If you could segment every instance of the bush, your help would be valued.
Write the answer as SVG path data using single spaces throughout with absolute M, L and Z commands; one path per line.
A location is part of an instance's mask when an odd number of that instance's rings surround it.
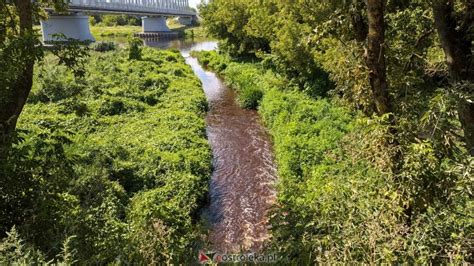
M 129 60 L 141 60 L 142 58 L 142 49 L 141 47 L 143 44 L 141 40 L 137 38 L 131 38 L 128 43 L 129 45 Z
M 89 109 L 87 103 L 77 99 L 78 98 L 71 98 L 65 100 L 61 102 L 61 109 L 59 112 L 63 114 L 69 114 L 73 113 L 77 115 L 78 116 L 83 116 L 89 113 Z
M 125 26 L 123 25 L 139 26 L 141 25 L 141 21 L 138 17 L 126 15 L 103 15 L 99 17 L 98 16 L 98 21 L 101 21 L 99 25 L 106 26 Z M 96 19 L 93 20 L 96 21 Z
M 224 55 L 217 54 L 216 52 L 208 51 L 202 51 L 196 52 L 195 51 L 191 52 L 192 57 L 193 56 L 197 56 L 200 63 L 205 67 L 207 67 L 217 72 L 218 74 L 223 75 L 227 67 L 227 64 L 230 59 Z
M 261 90 L 254 88 L 246 88 L 241 90 L 238 97 L 238 101 L 241 107 L 248 109 L 252 109 L 256 110 L 258 107 L 261 100 L 263 96 L 263 92 Z
M 53 68 L 49 65 L 43 65 L 41 68 L 41 77 L 34 85 L 31 95 L 28 100 L 31 103 L 36 103 L 40 102 L 44 103 L 55 102 L 70 98 L 75 97 L 82 93 L 86 86 L 80 82 L 76 82 L 73 74 L 68 71 L 67 67 L 63 66 Z M 58 76 L 62 76 L 62 80 L 58 80 Z
M 112 116 L 113 115 L 118 115 L 123 114 L 134 111 L 139 112 L 143 112 L 145 108 L 144 106 L 137 102 L 129 99 L 115 97 L 113 98 L 106 98 L 102 104 L 99 109 L 99 114 Z
M 42 253 L 35 249 L 24 244 L 24 240 L 22 240 L 15 227 L 14 227 L 7 233 L 7 237 L 3 239 L 0 243 L 0 264 L 5 265 L 33 265 L 46 264 L 47 262 Z
M 91 49 L 98 52 L 105 52 L 112 51 L 116 50 L 116 44 L 113 42 L 94 42 L 96 43 L 92 44 Z
M 139 256 L 145 264 L 153 264 L 159 262 L 165 262 L 169 263 L 183 261 L 188 262 L 193 262 L 193 256 L 186 258 L 186 256 L 174 258 L 172 254 L 185 254 L 193 249 L 189 239 L 199 242 L 199 237 L 193 229 L 193 213 L 196 207 L 196 203 L 202 200 L 207 193 L 207 189 L 201 190 L 206 183 L 200 181 L 199 177 L 191 175 L 187 175 L 179 178 L 173 177 L 174 181 L 169 182 L 166 186 L 137 194 L 132 200 L 131 207 L 128 216 L 131 226 L 130 236 L 133 243 L 137 246 L 136 250 L 140 252 Z M 163 242 L 162 239 L 168 239 L 168 242 Z

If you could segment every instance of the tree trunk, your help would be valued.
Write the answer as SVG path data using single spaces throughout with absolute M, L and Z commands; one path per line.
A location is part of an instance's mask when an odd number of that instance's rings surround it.
M 358 0 L 353 0 L 350 13 L 352 26 L 354 31 L 354 36 L 357 42 L 363 43 L 367 40 L 368 28 L 367 22 L 363 15 L 361 11 L 366 8 L 365 3 L 364 1 Z
M 474 156 L 474 103 L 465 102 L 461 102 L 458 107 L 459 117 L 464 131 L 464 135 L 466 143 L 466 146 L 471 156 Z
M 5 99 L 3 99 L 4 106 L 0 109 L 0 162 L 6 159 L 12 144 L 12 139 L 16 126 L 18 118 L 23 109 L 32 86 L 33 80 L 33 71 L 35 59 L 32 55 L 34 51 L 33 31 L 32 4 L 30 0 L 18 0 L 14 2 L 18 10 L 19 24 L 19 38 L 24 39 L 24 46 L 20 48 L 22 56 L 20 58 L 21 62 L 16 62 L 22 66 L 20 74 L 8 87 L 3 89 L 6 91 Z
M 458 21 L 455 15 L 454 8 L 454 0 L 432 0 L 435 24 L 446 59 L 451 80 L 454 84 L 458 83 L 469 82 L 472 84 L 474 81 L 474 69 L 472 65 L 472 55 L 471 45 L 472 41 L 468 34 L 469 26 L 474 22 L 474 15 L 473 4 L 468 4 L 467 10 L 463 17 L 464 21 Z M 474 156 L 474 103 L 466 101 L 459 101 L 458 108 L 459 118 L 463 127 L 466 146 L 470 154 Z M 474 93 L 470 91 L 466 93 Z
M 388 91 L 387 77 L 386 72 L 386 65 L 384 48 L 385 42 L 385 31 L 384 16 L 385 0 L 367 0 L 368 30 L 368 40 L 367 61 L 367 65 L 369 69 L 369 79 L 377 111 L 379 115 L 390 113 L 392 112 L 392 108 Z

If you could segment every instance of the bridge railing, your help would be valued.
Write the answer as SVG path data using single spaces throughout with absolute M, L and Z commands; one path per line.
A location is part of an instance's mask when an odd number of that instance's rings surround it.
M 77 8 L 83 8 L 86 10 L 94 10 L 115 11 L 151 13 L 163 14 L 186 15 L 195 15 L 195 13 L 189 6 L 189 0 L 70 0 L 70 7 L 74 9 Z

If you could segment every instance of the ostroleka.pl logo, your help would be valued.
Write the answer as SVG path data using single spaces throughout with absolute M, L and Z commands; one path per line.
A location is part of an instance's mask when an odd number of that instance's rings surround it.
M 212 252 L 199 251 L 198 260 L 200 264 L 221 263 L 240 263 L 244 262 L 255 263 L 274 263 L 278 261 L 278 258 L 276 254 L 259 254 L 255 253 L 239 254 L 223 254 Z

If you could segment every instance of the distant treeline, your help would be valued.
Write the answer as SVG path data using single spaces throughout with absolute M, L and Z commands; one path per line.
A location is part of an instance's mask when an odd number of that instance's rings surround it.
M 121 15 L 94 15 L 90 17 L 90 24 L 92 25 L 105 26 L 123 26 L 127 25 L 132 26 L 141 26 L 142 24 L 141 17 L 139 16 Z

